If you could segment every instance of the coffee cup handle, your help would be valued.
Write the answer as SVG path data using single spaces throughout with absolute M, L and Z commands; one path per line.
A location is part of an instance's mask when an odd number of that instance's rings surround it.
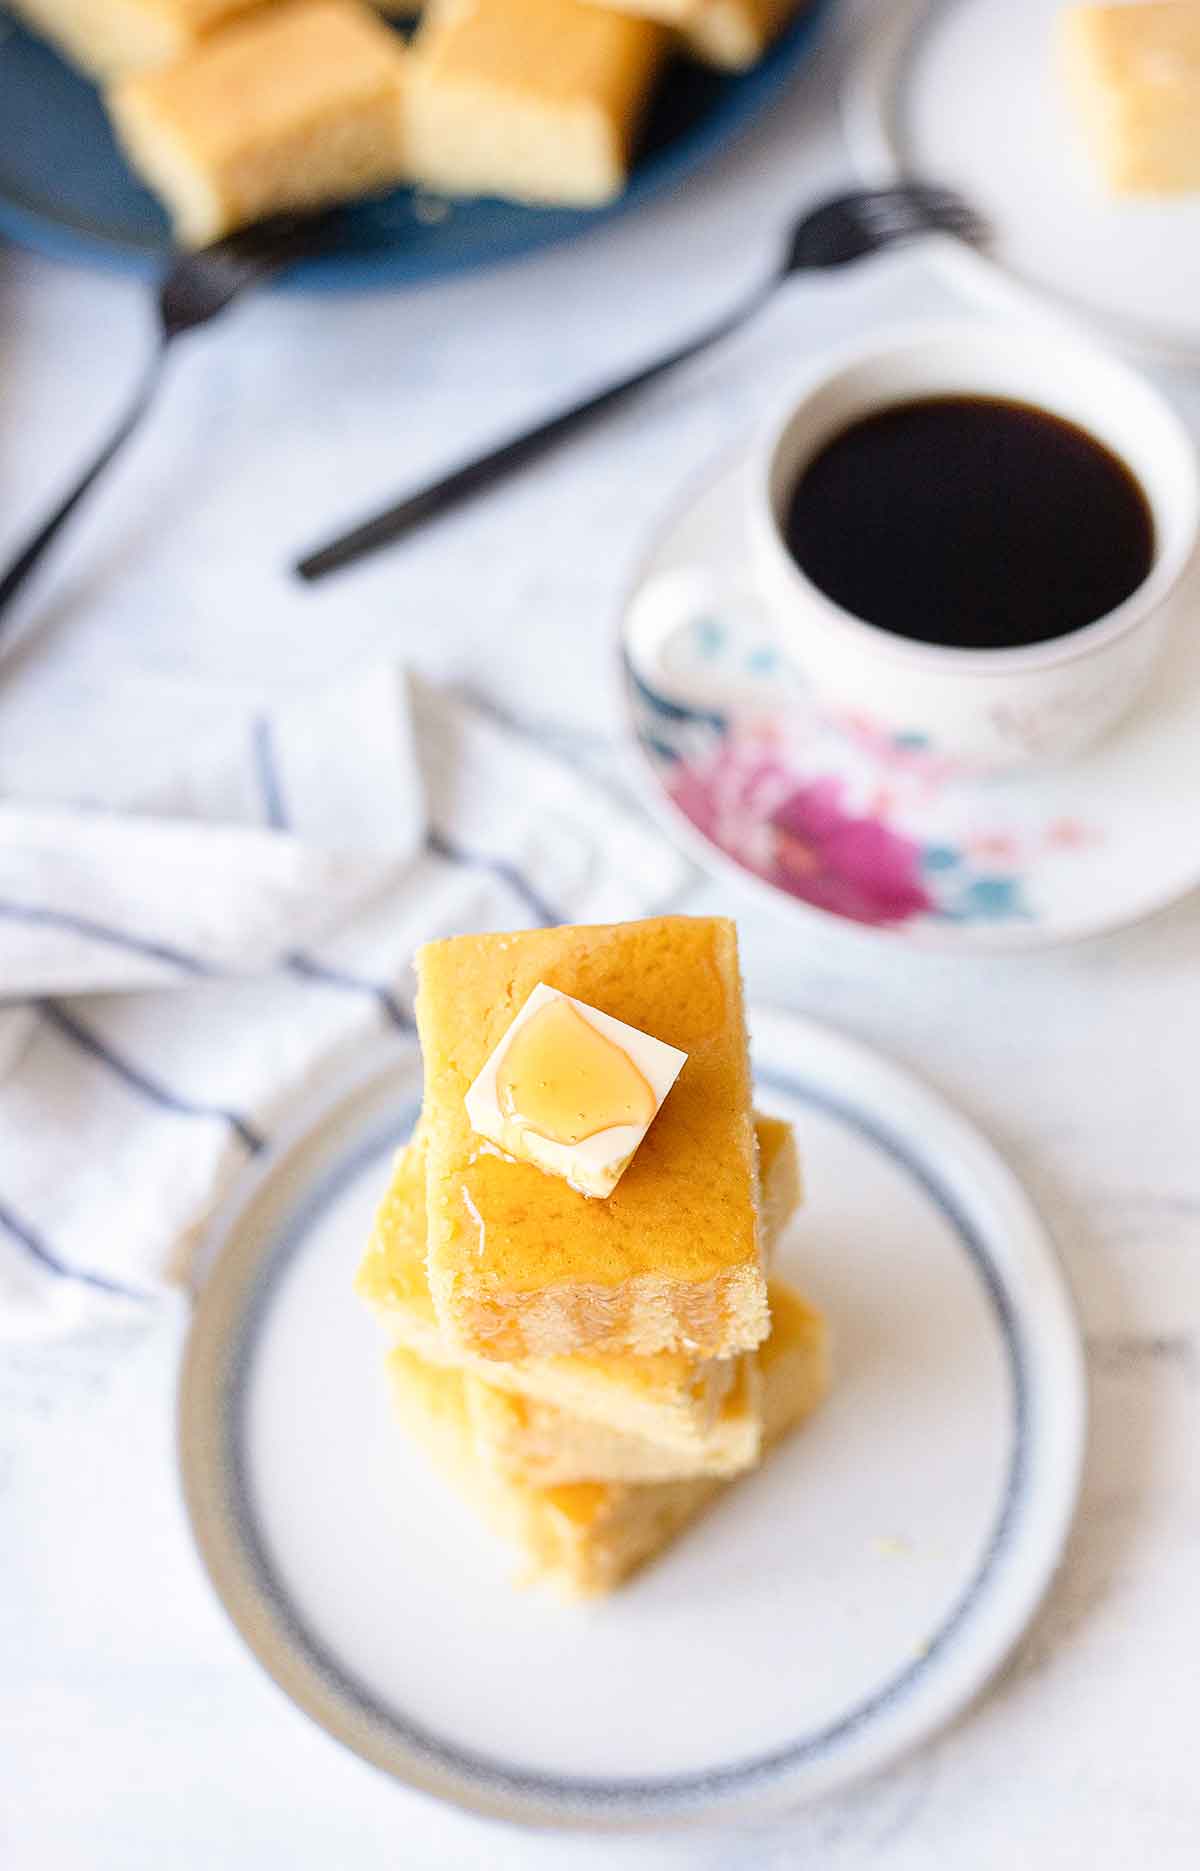
M 726 576 L 696 567 L 675 569 L 652 577 L 638 591 L 627 612 L 626 649 L 635 677 L 657 697 L 688 711 L 723 715 L 761 712 L 804 694 L 805 684 L 799 671 L 781 648 L 766 605 L 754 587 L 733 571 Z

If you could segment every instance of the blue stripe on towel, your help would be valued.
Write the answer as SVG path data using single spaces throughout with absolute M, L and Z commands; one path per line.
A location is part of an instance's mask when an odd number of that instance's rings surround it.
M 202 959 L 172 946 L 71 913 L 47 907 L 0 899 L 0 917 L 37 926 L 58 928 L 87 939 L 168 964 L 188 974 L 199 977 L 214 977 L 218 971 Z
M 517 866 L 507 860 L 472 851 L 455 844 L 439 831 L 431 828 L 427 835 L 428 848 L 435 854 L 456 864 L 485 870 L 507 885 L 522 902 L 541 926 L 551 927 L 563 924 L 564 918 L 539 893 Z
M 259 715 L 252 723 L 252 754 L 268 826 L 273 830 L 285 831 L 289 828 L 275 752 L 273 734 L 269 718 Z
M 293 973 L 311 981 L 371 996 L 382 1008 L 390 1021 L 398 1030 L 409 1033 L 415 1030 L 415 1023 L 388 987 L 328 966 L 312 957 L 296 952 L 286 957 L 286 964 Z
M 58 1277 L 74 1280 L 111 1295 L 143 1303 L 149 1296 L 133 1288 L 124 1286 L 88 1270 L 72 1267 L 55 1254 L 29 1225 L 21 1219 L 4 1203 L 0 1200 L 0 1226 L 14 1239 L 44 1268 Z
M 43 1017 L 61 1036 L 106 1067 L 126 1085 L 160 1108 L 181 1116 L 220 1120 L 229 1126 L 252 1155 L 264 1148 L 265 1138 L 241 1116 L 227 1108 L 196 1103 L 175 1092 L 116 1052 L 93 1031 L 53 1000 L 43 999 L 36 1003 Z
M 374 998 L 394 1028 L 410 1034 L 416 1025 L 388 986 L 328 964 L 302 952 L 294 951 L 285 957 L 285 965 L 292 973 L 311 982 Z M 282 832 L 291 830 L 277 761 L 271 724 L 267 717 L 259 716 L 254 720 L 252 732 L 252 753 L 266 820 L 271 829 Z

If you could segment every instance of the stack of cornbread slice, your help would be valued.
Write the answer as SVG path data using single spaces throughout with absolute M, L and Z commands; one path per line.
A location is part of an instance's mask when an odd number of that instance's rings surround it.
M 741 69 L 758 59 L 798 0 L 432 0 L 424 7 L 394 0 L 169 0 L 12 0 L 21 16 L 106 87 L 105 100 L 131 165 L 165 203 L 182 243 L 201 246 L 275 211 L 307 209 L 411 183 L 449 195 L 493 195 L 537 203 L 588 206 L 610 201 L 624 188 L 638 128 L 659 78 L 676 48 L 719 67 Z M 386 27 L 379 14 L 421 14 L 410 42 Z
M 390 1387 L 400 1419 L 523 1557 L 525 1572 L 572 1596 L 606 1591 L 659 1550 L 736 1475 L 756 1465 L 766 1447 L 813 1410 L 828 1384 L 827 1335 L 820 1315 L 764 1267 L 800 1200 L 800 1174 L 790 1125 L 752 1112 L 747 1044 L 733 925 L 719 919 L 669 917 L 640 923 L 458 938 L 429 945 L 419 956 L 418 1018 L 425 1060 L 424 1110 L 416 1134 L 397 1160 L 356 1285 L 388 1330 Z M 592 1024 L 687 1058 L 607 1195 L 594 1195 L 489 1140 L 472 1126 L 467 1098 L 513 1050 L 519 1017 L 537 990 Z M 595 1154 L 571 1157 L 584 1182 L 595 1175 Z

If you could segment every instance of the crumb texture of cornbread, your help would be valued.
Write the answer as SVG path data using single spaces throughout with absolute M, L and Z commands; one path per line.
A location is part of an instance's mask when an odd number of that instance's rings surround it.
M 389 1380 L 397 1415 L 439 1468 L 474 1503 L 494 1529 L 514 1545 L 522 1557 L 525 1576 L 571 1599 L 609 1592 L 638 1567 L 653 1558 L 730 1483 L 711 1477 L 655 1483 L 595 1482 L 540 1488 L 517 1482 L 486 1466 L 475 1443 L 464 1374 L 429 1364 L 411 1351 L 396 1349 L 389 1356 Z M 819 1316 L 779 1282 L 772 1282 L 772 1304 L 781 1337 L 773 1355 L 760 1354 L 767 1442 L 776 1443 L 818 1405 L 829 1382 L 827 1352 Z
M 707 1475 L 728 1476 L 754 1466 L 760 1454 L 762 1422 L 761 1391 L 756 1354 L 750 1352 L 732 1361 L 738 1372 L 711 1433 L 690 1450 L 615 1431 L 553 1406 L 502 1390 L 477 1375 L 467 1376 L 467 1391 L 477 1451 L 485 1465 L 516 1481 L 541 1487 L 584 1481 L 654 1482 Z
M 752 1121 L 748 1048 L 734 926 L 722 918 L 663 917 L 635 923 L 453 938 L 426 946 L 418 955 L 417 1017 L 424 1052 L 428 1277 L 442 1330 L 466 1350 L 500 1360 L 561 1356 L 588 1349 L 646 1354 L 679 1350 L 701 1359 L 752 1349 L 769 1329 L 758 1216 L 757 1148 Z M 505 1161 L 473 1135 L 464 1105 L 464 1094 L 539 979 L 687 1052 L 687 1063 L 616 1190 L 607 1200 L 589 1200 L 528 1164 Z
M 759 1159 L 760 1211 L 765 1254 L 769 1262 L 775 1244 L 804 1199 L 802 1170 L 793 1127 L 785 1120 L 755 1113 L 754 1123 Z
M 36 32 L 55 43 L 73 63 L 96 78 L 106 79 L 177 58 L 221 24 L 259 4 L 261 0 L 12 0 L 12 10 Z
M 684 24 L 684 45 L 691 54 L 704 62 L 725 70 L 744 70 L 756 63 L 788 22 L 800 9 L 796 0 L 698 0 Z
M 775 1277 L 770 1284 L 772 1332 L 757 1354 L 762 1397 L 764 1446 L 769 1447 L 822 1401 L 830 1388 L 832 1364 L 828 1324 L 824 1314 L 786 1282 Z
M 401 40 L 359 0 L 289 0 L 232 23 L 177 62 L 122 79 L 107 94 L 113 121 L 131 163 L 168 206 L 181 242 L 204 245 L 243 225 L 285 209 L 311 208 L 392 185 L 403 173 L 403 90 L 408 54 Z
M 436 1363 L 457 1363 L 514 1394 L 556 1407 L 625 1436 L 667 1447 L 684 1463 L 703 1464 L 712 1434 L 722 1435 L 719 1413 L 737 1374 L 735 1359 L 692 1360 L 680 1353 L 661 1353 L 645 1359 L 616 1353 L 506 1364 L 465 1354 L 442 1335 L 430 1294 L 425 1265 L 426 1237 L 425 1173 L 421 1127 L 398 1155 L 356 1281 L 356 1291 L 374 1310 L 393 1341 Z M 792 1217 L 800 1194 L 794 1136 L 786 1122 L 755 1116 L 766 1254 L 769 1260 L 779 1235 Z
M 1087 147 L 1109 188 L 1123 194 L 1167 194 L 1200 189 L 1200 6 L 1189 0 L 1150 0 L 1146 3 L 1073 6 L 1060 17 L 1059 61 L 1066 92 Z
M 436 0 L 427 10 L 414 45 L 412 80 L 405 108 L 405 133 L 414 177 L 428 186 L 452 195 L 502 195 L 531 202 L 591 205 L 613 200 L 625 184 L 633 138 L 668 43 L 664 30 L 648 20 L 608 11 L 576 0 Z

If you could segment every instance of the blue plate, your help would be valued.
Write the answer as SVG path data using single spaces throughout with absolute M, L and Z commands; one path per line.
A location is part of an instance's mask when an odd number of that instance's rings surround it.
M 510 259 L 589 230 L 680 183 L 745 129 L 778 95 L 810 55 L 828 0 L 815 0 L 755 69 L 741 75 L 720 74 L 681 62 L 667 75 L 654 104 L 629 186 L 620 200 L 603 211 L 536 209 L 490 199 L 454 205 L 442 220 L 419 219 L 409 188 L 357 207 L 349 215 L 344 249 L 296 270 L 294 283 L 312 289 L 412 284 Z M 170 245 L 166 220 L 153 198 L 135 183 L 116 148 L 98 93 L 41 43 L 0 17 L 0 233 L 58 258 L 145 272 L 155 271 Z

